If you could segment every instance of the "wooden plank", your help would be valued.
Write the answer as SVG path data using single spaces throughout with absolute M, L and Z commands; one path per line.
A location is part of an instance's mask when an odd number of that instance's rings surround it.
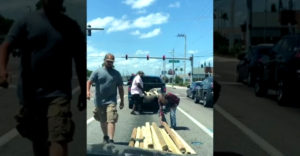
M 135 141 L 134 141 L 136 137 L 137 129 L 138 128 L 134 128 L 132 132 L 131 137 L 129 142 L 129 146 L 131 147 L 135 147 L 134 146 Z
M 154 149 L 161 151 L 162 151 L 162 150 L 159 140 L 153 127 L 152 125 L 151 127 L 152 137 L 154 145 Z
M 158 127 L 155 122 L 152 122 L 152 127 L 153 127 L 156 134 L 160 143 L 161 147 L 163 151 L 167 151 L 168 149 L 168 147 L 165 141 L 164 140 L 164 139 Z
M 150 123 L 148 122 L 146 122 L 146 136 L 147 144 L 146 142 L 147 146 L 146 147 L 150 149 L 153 149 L 154 148 L 152 136 L 151 132 Z
M 173 153 L 178 154 L 182 154 L 180 150 L 177 148 L 175 144 L 164 129 L 162 128 L 160 128 L 160 130 L 164 138 L 164 139 L 166 142 L 170 151 Z
M 186 142 L 175 130 L 171 129 L 173 132 L 177 137 L 177 139 L 178 137 L 181 142 L 182 142 L 186 149 L 186 153 L 189 154 L 196 154 L 196 153 Z
M 136 139 L 134 147 L 139 147 L 139 140 L 138 139 L 140 135 L 140 132 L 141 130 L 139 126 L 137 129 Z
M 140 143 L 139 147 L 142 148 L 144 147 L 144 138 L 143 134 L 144 136 L 143 130 L 144 126 L 141 127 L 140 137 L 139 135 Z
M 164 128 L 173 141 L 177 147 L 181 152 L 181 153 L 185 153 L 186 151 L 185 147 L 184 146 L 179 139 L 173 132 L 170 128 L 168 124 L 165 122 L 163 122 L 163 124 Z

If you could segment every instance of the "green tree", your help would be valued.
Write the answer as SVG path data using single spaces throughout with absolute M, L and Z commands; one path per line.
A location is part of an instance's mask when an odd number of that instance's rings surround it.
M 92 73 L 93 72 L 87 69 L 87 77 L 89 78 Z

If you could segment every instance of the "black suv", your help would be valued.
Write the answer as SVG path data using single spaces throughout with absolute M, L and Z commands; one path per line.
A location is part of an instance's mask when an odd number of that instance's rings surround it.
M 237 80 L 238 82 L 242 82 L 246 81 L 249 86 L 253 86 L 256 79 L 257 73 L 257 68 L 259 68 L 260 62 L 262 57 L 266 55 L 270 55 L 270 52 L 273 46 L 273 44 L 258 44 L 260 45 L 252 46 L 247 53 L 243 53 L 238 56 L 239 61 L 240 60 L 236 68 L 237 76 Z
M 277 100 L 280 105 L 288 103 L 287 101 L 299 96 L 300 78 L 300 34 L 295 34 L 289 35 L 283 37 L 273 48 L 270 56 L 264 56 L 261 61 L 262 65 L 260 69 L 258 69 L 258 76 L 255 85 L 255 92 L 257 96 L 262 96 L 267 93 L 268 89 L 272 89 L 276 91 Z
M 163 93 L 167 92 L 166 91 L 166 86 L 162 79 L 160 77 L 156 76 L 144 76 L 142 79 L 144 87 L 144 91 L 148 91 L 154 88 L 160 88 L 160 91 Z M 143 104 L 141 105 L 141 109 L 144 110 L 150 110 L 154 112 L 157 112 L 159 109 L 158 100 L 157 102 L 157 97 L 151 96 L 145 96 L 143 100 Z M 129 80 L 128 81 L 128 98 L 129 108 L 132 109 L 133 105 L 133 103 L 131 93 L 131 88 L 132 82 L 135 76 L 131 76 Z

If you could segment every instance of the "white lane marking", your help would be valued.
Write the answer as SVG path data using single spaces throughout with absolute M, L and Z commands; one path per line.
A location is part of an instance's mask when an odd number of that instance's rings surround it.
M 255 133 L 250 129 L 246 127 L 246 126 L 236 119 L 231 115 L 219 106 L 215 105 L 214 110 L 218 111 L 221 114 L 228 120 L 236 126 L 245 134 L 254 142 L 266 152 L 270 155 L 273 156 L 284 156 L 284 154 L 279 151 L 273 146 L 266 141 Z
M 91 122 L 95 120 L 94 117 L 92 117 L 87 120 L 87 125 L 91 123 Z M 118 99 L 117 102 L 118 104 L 120 101 L 120 99 Z M 125 95 L 124 98 L 125 99 L 128 95 Z M 124 107 L 125 107 L 125 106 L 124 105 Z M 124 108 L 123 107 L 123 109 L 124 109 Z
M 201 129 L 207 134 L 211 137 L 213 138 L 213 132 L 206 127 L 202 124 L 199 122 L 194 118 L 187 113 L 179 107 L 177 107 L 179 111 L 189 118 L 189 119 L 193 122 Z
M 6 144 L 18 135 L 19 135 L 18 130 L 17 132 L 16 128 L 14 128 L 12 129 L 0 137 L 0 147 Z M 74 95 L 78 90 L 79 92 L 80 87 L 78 86 L 72 90 L 72 94 Z
M 12 129 L 4 135 L 2 137 L 1 135 L 0 142 L 0 147 L 4 145 L 10 141 L 11 140 L 18 135 L 18 133 L 16 129 L 14 129 L 16 128 Z

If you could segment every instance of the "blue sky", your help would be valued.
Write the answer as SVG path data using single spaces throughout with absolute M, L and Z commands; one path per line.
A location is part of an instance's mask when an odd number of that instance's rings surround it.
M 200 57 L 195 57 L 194 66 L 198 66 L 205 61 L 213 65 L 213 0 L 120 0 L 116 1 L 108 0 L 87 0 L 87 23 L 94 27 L 101 27 L 106 30 L 100 31 L 93 31 L 91 36 L 87 36 L 87 65 L 88 69 L 93 70 L 97 69 L 103 62 L 103 58 L 106 53 L 112 53 L 116 56 L 115 63 L 115 67 L 122 74 L 128 74 L 135 73 L 139 70 L 143 70 L 148 75 L 159 75 L 163 67 L 163 61 L 159 59 L 134 59 L 130 58 L 127 60 L 123 57 L 127 54 L 129 57 L 134 56 L 141 56 L 146 57 L 147 53 L 151 57 L 163 57 L 161 56 L 171 57 L 171 52 L 173 48 L 175 52 L 175 57 L 184 57 L 184 38 L 176 36 L 180 33 L 187 35 L 187 58 L 193 54 Z M 183 61 L 176 63 L 174 67 L 183 68 Z M 190 72 L 191 68 L 189 60 L 186 63 L 186 71 Z M 171 69 L 172 64 L 166 61 L 166 70 Z

